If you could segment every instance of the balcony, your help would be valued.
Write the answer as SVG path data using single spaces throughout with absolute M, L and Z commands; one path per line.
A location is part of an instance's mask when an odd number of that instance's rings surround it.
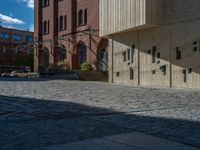
M 140 29 L 154 27 L 160 25 L 162 22 L 163 17 L 164 13 L 164 1 L 158 0 L 100 0 L 100 36 L 106 36 L 122 32 L 130 31 Z

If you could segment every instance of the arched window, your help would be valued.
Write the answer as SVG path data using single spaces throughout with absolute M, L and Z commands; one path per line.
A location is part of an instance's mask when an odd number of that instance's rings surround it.
M 84 24 L 87 24 L 87 9 L 85 9 L 84 12 Z
M 63 49 L 61 51 L 60 49 L 59 56 L 59 61 L 61 62 L 65 61 L 65 60 L 67 57 L 67 51 Z
M 99 62 L 98 67 L 99 71 L 107 71 L 108 69 L 108 56 L 106 50 L 107 49 L 102 48 L 101 50 L 100 48 L 99 55 Z
M 78 18 L 79 23 L 78 21 L 79 25 L 81 25 L 83 24 L 83 11 L 81 10 L 79 10 L 78 16 L 79 20 Z
M 62 31 L 64 26 L 63 23 L 63 16 L 60 16 L 60 31 Z
M 49 0 L 43 0 L 42 3 L 42 7 L 50 6 L 49 5 Z
M 42 33 L 46 34 L 47 32 L 47 21 L 44 21 L 44 27 L 43 31 L 45 32 Z

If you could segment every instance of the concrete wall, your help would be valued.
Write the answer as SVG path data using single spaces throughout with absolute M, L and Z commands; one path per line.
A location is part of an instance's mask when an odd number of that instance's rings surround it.
M 171 87 L 169 86 L 177 87 L 200 88 L 200 49 L 199 45 L 200 41 L 200 19 L 192 21 L 181 23 L 162 26 L 149 29 L 134 31 L 128 33 L 124 33 L 110 36 L 109 49 L 109 58 L 110 72 L 109 76 L 111 82 L 138 85 L 147 85 L 162 86 Z M 134 62 L 129 64 L 129 61 L 123 62 L 123 52 L 128 51 L 126 50 L 134 44 L 136 49 L 134 57 Z M 181 53 L 181 59 L 179 60 L 176 59 L 176 50 L 178 46 Z M 130 68 L 134 68 L 134 80 L 130 80 Z M 155 60 L 153 64 L 153 47 L 156 47 Z M 166 74 L 161 70 L 164 65 L 166 68 Z M 120 73 L 119 77 L 117 77 L 117 73 Z M 186 75 L 184 75 L 184 71 L 186 71 Z M 186 82 L 184 81 L 184 77 L 186 78 Z M 196 52 L 194 48 L 197 47 Z M 194 43 L 198 43 L 195 46 Z M 158 56 L 160 53 L 160 57 Z
M 100 0 L 100 35 L 103 36 L 119 32 L 124 32 L 130 30 L 134 30 L 140 28 L 145 28 L 155 26 L 160 24 L 164 21 L 162 21 L 164 12 L 162 11 L 164 8 L 164 1 L 158 0 Z
M 100 0 L 100 36 L 106 36 L 117 33 L 122 32 L 126 32 L 139 29 L 143 29 L 153 27 L 160 25 L 164 25 L 173 24 L 178 22 L 182 22 L 195 19 L 200 17 L 200 0 L 193 0 L 192 2 L 188 0 Z
M 100 26 L 102 36 L 109 36 L 109 78 L 110 82 L 138 85 L 149 85 L 171 87 L 177 87 L 196 88 L 200 89 L 200 0 L 195 0 L 191 1 L 187 0 L 144 0 L 140 1 L 136 0 L 129 0 L 125 1 L 119 0 L 101 0 L 100 11 L 101 15 Z M 133 57 L 134 61 L 130 63 L 129 60 L 124 61 L 124 52 L 127 53 L 127 49 L 131 48 L 134 44 L 135 48 L 135 52 Z M 131 75 L 130 68 L 134 70 L 134 79 L 129 78 Z M 177 59 L 177 51 L 181 53 L 181 59 Z

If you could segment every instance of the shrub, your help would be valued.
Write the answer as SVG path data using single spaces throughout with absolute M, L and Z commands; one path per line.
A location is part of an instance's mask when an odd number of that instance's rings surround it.
M 81 64 L 81 70 L 92 70 L 92 65 L 87 61 L 83 61 L 85 62 Z

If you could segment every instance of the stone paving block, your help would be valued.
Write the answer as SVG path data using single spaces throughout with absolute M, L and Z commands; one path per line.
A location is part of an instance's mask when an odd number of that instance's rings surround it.
M 63 145 L 57 145 L 49 147 L 44 148 L 44 150 L 143 150 L 138 148 L 137 147 L 124 145 L 119 143 L 111 142 L 113 141 L 108 141 L 100 139 L 96 139 L 94 140 L 82 141 L 74 143 L 71 143 Z
M 134 146 L 142 149 L 149 150 L 200 150 L 194 147 L 189 146 L 178 143 L 177 143 L 163 139 L 153 136 L 152 136 L 145 134 L 137 132 L 134 132 L 134 133 L 119 135 L 108 137 L 103 138 L 104 140 L 108 140 L 114 142 L 121 143 L 125 145 Z

